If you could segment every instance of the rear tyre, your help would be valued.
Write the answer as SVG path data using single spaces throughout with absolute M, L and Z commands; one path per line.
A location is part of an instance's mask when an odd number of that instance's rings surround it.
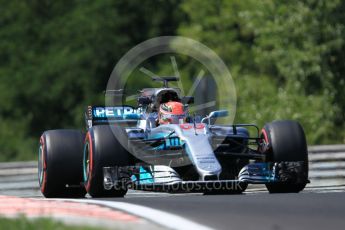
M 130 164 L 131 155 L 127 151 L 119 142 L 108 125 L 93 126 L 88 132 L 85 139 L 83 163 L 83 174 L 86 191 L 93 197 L 123 197 L 127 193 L 127 189 L 122 187 L 117 188 L 113 188 L 110 190 L 105 190 L 103 183 L 104 178 L 103 173 L 103 167 L 125 166 L 129 166 Z
M 76 198 L 85 197 L 86 191 L 81 183 L 83 178 L 82 158 L 83 160 L 83 144 L 84 136 L 80 131 L 74 130 L 51 130 L 43 133 L 40 139 L 38 167 L 38 174 L 40 189 L 43 195 L 48 198 L 62 198 L 71 197 Z
M 294 121 L 285 120 L 283 121 L 275 121 L 265 125 L 262 131 L 262 137 L 263 141 L 262 150 L 266 155 L 268 162 L 304 162 L 301 171 L 291 172 L 294 174 L 299 175 L 299 179 L 286 182 L 266 184 L 267 189 L 271 193 L 297 193 L 303 190 L 307 184 L 308 172 L 308 155 L 306 138 L 302 127 L 299 123 Z M 279 176 L 280 171 L 278 173 Z

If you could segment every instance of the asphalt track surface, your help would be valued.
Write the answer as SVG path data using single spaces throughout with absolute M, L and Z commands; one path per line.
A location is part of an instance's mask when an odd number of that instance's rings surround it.
M 266 230 L 305 229 L 344 229 L 345 223 L 345 190 L 330 191 L 326 191 L 322 189 L 316 189 L 312 190 L 307 190 L 298 194 L 269 194 L 263 191 L 246 193 L 241 195 L 215 195 L 187 194 L 169 195 L 169 194 L 139 193 L 130 193 L 124 199 L 114 198 L 101 200 L 124 202 L 145 206 L 160 210 L 181 216 L 192 221 L 211 228 L 228 230 L 237 229 L 255 230 L 264 229 Z
M 158 225 L 158 229 L 202 229 L 199 227 L 192 227 L 193 223 L 214 229 L 239 229 L 243 230 L 250 229 L 258 230 L 263 229 L 281 230 L 290 229 L 309 229 L 313 230 L 322 229 L 345 229 L 345 187 L 344 180 L 338 180 L 333 183 L 325 183 L 325 180 L 318 180 L 314 179 L 302 193 L 296 194 L 269 194 L 263 186 L 250 186 L 244 195 L 214 195 L 204 196 L 200 194 L 179 194 L 157 193 L 130 190 L 124 198 L 101 199 L 107 203 L 107 206 L 116 209 L 136 215 Z M 0 174 L 0 194 L 20 197 L 44 199 L 38 189 L 36 162 L 22 163 L 15 162 L 13 167 L 8 163 L 4 164 Z M 151 208 L 151 214 L 145 216 L 134 205 L 139 205 L 144 211 L 146 207 Z M 79 199 L 79 201 L 91 203 L 99 200 L 90 198 L 84 199 Z M 150 229 L 140 225 L 134 229 Z M 169 218 L 176 221 L 165 221 Z M 163 225 L 154 220 L 160 220 Z M 129 212 L 134 208 L 136 212 Z

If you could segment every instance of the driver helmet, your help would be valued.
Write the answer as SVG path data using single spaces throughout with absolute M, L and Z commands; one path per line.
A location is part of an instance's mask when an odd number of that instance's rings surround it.
M 180 124 L 185 122 L 186 120 L 187 115 L 188 111 L 188 106 L 186 106 L 179 102 L 171 101 L 169 102 L 160 104 L 159 113 L 158 120 L 159 118 L 159 124 Z

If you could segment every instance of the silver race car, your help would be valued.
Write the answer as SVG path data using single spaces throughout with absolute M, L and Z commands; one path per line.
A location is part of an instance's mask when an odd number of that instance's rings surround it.
M 179 80 L 174 77 L 161 77 L 153 80 L 163 81 L 163 88 L 149 88 L 143 89 L 137 99 L 138 108 L 114 103 L 110 106 L 88 106 L 85 115 L 87 129 L 86 133 L 76 130 L 50 130 L 43 133 L 40 139 L 38 170 L 39 182 L 42 194 L 46 197 L 84 197 L 86 193 L 93 197 L 123 197 L 129 189 L 172 192 L 198 192 L 206 194 L 222 194 L 243 193 L 249 184 L 265 184 L 270 193 L 301 192 L 308 182 L 308 160 L 306 139 L 303 129 L 299 123 L 287 120 L 268 123 L 261 130 L 253 124 L 240 124 L 218 125 L 214 123 L 215 119 L 229 115 L 225 110 L 214 111 L 204 117 L 189 114 L 188 106 L 194 102 L 194 97 L 182 97 L 179 89 L 169 87 L 168 82 Z M 123 93 L 121 91 L 107 91 L 107 95 L 115 98 Z

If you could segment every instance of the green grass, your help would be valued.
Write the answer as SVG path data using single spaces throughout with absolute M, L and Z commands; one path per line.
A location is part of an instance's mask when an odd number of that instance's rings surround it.
M 8 218 L 0 217 L 0 229 L 13 230 L 98 230 L 102 228 L 95 228 L 83 226 L 69 226 L 57 221 L 55 221 L 51 219 L 46 218 L 32 219 L 28 219 L 24 217 L 16 218 Z

